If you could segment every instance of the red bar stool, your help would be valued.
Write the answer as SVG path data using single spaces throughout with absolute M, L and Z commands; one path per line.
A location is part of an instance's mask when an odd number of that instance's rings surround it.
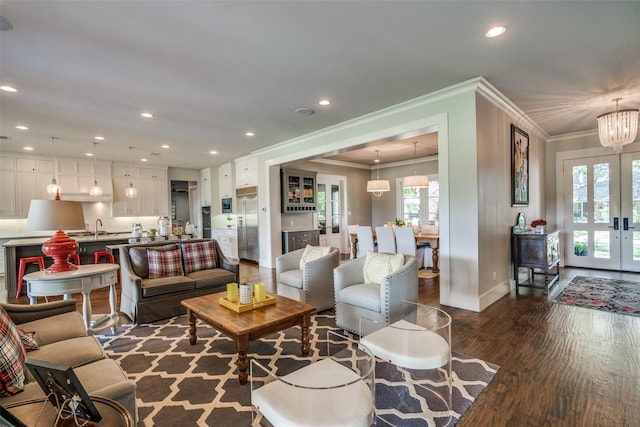
M 73 261 L 73 262 L 76 266 L 79 265 L 80 265 L 80 258 L 78 253 L 74 253 L 74 254 L 69 255 L 69 261 Z
M 35 256 L 33 257 L 26 257 L 20 258 L 18 278 L 17 287 L 16 300 L 20 297 L 21 290 L 23 282 L 23 277 L 25 273 L 26 266 L 29 264 L 37 264 L 40 270 L 43 270 L 45 267 L 44 260 L 44 256 Z
M 114 263 L 114 256 L 108 252 L 106 251 L 96 251 L 94 254 L 94 264 L 96 264 L 100 263 L 101 258 L 107 258 L 109 263 Z

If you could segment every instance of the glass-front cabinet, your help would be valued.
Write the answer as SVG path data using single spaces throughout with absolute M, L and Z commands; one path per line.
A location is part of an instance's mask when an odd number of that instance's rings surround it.
M 313 172 L 282 168 L 281 171 L 282 197 L 282 213 L 306 213 L 316 211 L 316 199 L 315 186 L 317 173 Z

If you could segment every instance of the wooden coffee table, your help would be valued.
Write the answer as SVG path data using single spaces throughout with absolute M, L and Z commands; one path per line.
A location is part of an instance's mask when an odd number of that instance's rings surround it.
M 317 309 L 311 305 L 282 296 L 275 295 L 276 300 L 275 304 L 241 313 L 238 313 L 219 304 L 219 299 L 226 296 L 226 292 L 222 292 L 183 300 L 182 305 L 187 308 L 187 313 L 189 320 L 189 340 L 192 345 L 197 343 L 196 328 L 196 319 L 198 318 L 224 334 L 235 341 L 238 354 L 238 360 L 239 380 L 241 384 L 247 384 L 248 374 L 247 352 L 249 347 L 249 342 L 296 325 L 301 326 L 301 350 L 303 355 L 308 355 L 310 347 L 309 340 L 310 314 Z

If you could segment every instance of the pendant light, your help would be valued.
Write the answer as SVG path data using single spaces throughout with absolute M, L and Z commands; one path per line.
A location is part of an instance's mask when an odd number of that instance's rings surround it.
M 602 146 L 613 148 L 614 153 L 618 153 L 622 152 L 622 146 L 634 142 L 637 134 L 638 124 L 638 119 L 639 111 L 635 109 L 618 110 L 618 103 L 623 98 L 617 98 L 612 101 L 616 102 L 616 111 L 603 114 L 597 117 L 599 136 L 600 141 Z
M 55 196 L 60 194 L 61 192 L 61 186 L 57 184 L 57 182 L 55 176 L 55 171 L 54 171 L 54 175 L 50 184 L 46 186 L 46 190 L 49 195 Z M 55 154 L 54 141 L 59 138 L 54 137 L 50 137 L 51 141 L 52 157 L 54 160 L 54 168 L 55 170 L 55 162 L 56 164 Z
M 414 146 L 414 175 L 407 176 L 403 178 L 403 188 L 412 188 L 414 192 L 418 192 L 422 188 L 427 188 L 429 184 L 428 176 L 424 175 L 418 175 L 416 170 L 417 156 L 417 141 L 413 142 Z
M 136 198 L 137 196 L 137 190 L 135 187 L 134 188 L 130 177 L 130 182 L 128 187 L 125 190 L 125 196 L 128 198 Z M 129 166 L 127 172 L 128 176 L 131 177 L 131 150 L 134 148 L 130 146 L 129 149 L 130 153 L 129 158 Z
M 96 146 L 97 142 L 93 142 L 93 167 L 94 181 L 94 185 L 90 188 L 89 193 L 90 195 L 95 197 L 102 196 L 103 194 L 103 189 L 100 185 L 99 187 L 96 177 Z
M 377 165 L 377 169 L 376 180 L 369 180 L 367 183 L 367 192 L 371 192 L 376 197 L 381 197 L 384 192 L 390 191 L 390 185 L 388 180 L 380 180 L 379 175 L 379 150 L 376 150 L 376 158 L 375 162 Z

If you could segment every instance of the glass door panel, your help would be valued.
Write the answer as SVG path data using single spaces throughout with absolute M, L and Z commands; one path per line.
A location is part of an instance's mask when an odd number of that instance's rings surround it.
M 622 212 L 620 221 L 621 245 L 621 269 L 627 271 L 640 271 L 640 152 L 629 153 L 621 154 L 620 180 L 621 182 L 620 187 L 622 208 Z
M 564 212 L 571 212 L 573 215 L 566 215 L 562 228 L 566 235 L 565 250 L 565 264 L 570 266 L 612 269 L 618 269 L 620 264 L 619 230 L 615 223 L 620 215 L 619 166 L 619 155 L 566 160 L 563 165 L 563 193 L 571 197 L 565 197 Z

